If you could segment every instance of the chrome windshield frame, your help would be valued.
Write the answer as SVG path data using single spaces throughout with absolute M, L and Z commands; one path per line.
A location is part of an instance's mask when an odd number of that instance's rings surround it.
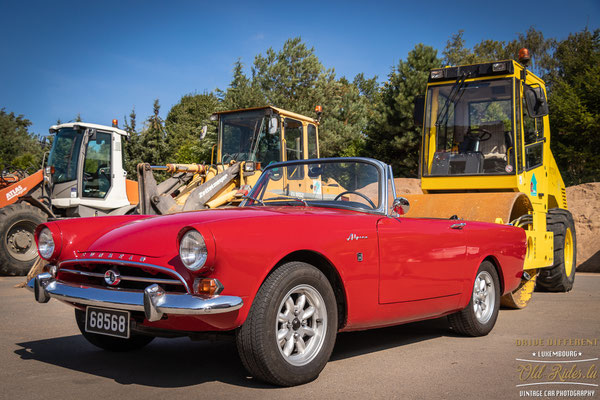
M 263 173 L 248 195 L 252 198 L 261 187 L 261 181 L 268 178 L 262 178 L 268 176 L 264 173 L 271 169 L 299 165 L 333 163 L 351 163 L 353 162 L 367 164 L 374 166 L 378 172 L 378 184 L 379 182 L 378 194 L 381 200 L 377 208 L 373 209 L 368 209 L 355 207 L 343 208 L 368 213 L 373 213 L 377 214 L 388 215 L 389 206 L 388 208 L 389 201 L 388 197 L 387 184 L 390 178 L 394 180 L 390 166 L 378 160 L 364 157 L 342 157 L 338 158 L 327 158 L 300 160 L 289 161 L 269 164 L 263 171 Z M 246 207 L 251 199 L 247 198 L 241 202 L 240 207 Z

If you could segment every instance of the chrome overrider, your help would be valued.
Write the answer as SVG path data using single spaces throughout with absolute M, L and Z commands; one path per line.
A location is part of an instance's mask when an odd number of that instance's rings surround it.
M 152 322 L 160 320 L 164 314 L 191 315 L 215 314 L 230 312 L 240 309 L 243 305 L 242 298 L 234 296 L 216 296 L 203 298 L 189 294 L 166 293 L 162 287 L 157 284 L 148 285 L 143 291 L 117 290 L 71 284 L 58 281 L 49 273 L 41 273 L 27 283 L 27 287 L 34 292 L 36 301 L 40 303 L 47 303 L 51 298 L 75 304 L 96 306 L 121 310 L 140 311 L 144 312 L 146 319 Z

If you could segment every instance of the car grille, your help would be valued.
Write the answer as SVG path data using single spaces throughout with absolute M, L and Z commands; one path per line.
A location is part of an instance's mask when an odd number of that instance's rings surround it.
M 152 284 L 158 284 L 167 292 L 173 292 L 186 293 L 186 285 L 176 272 L 171 273 L 150 265 L 139 266 L 125 265 L 119 265 L 108 263 L 100 263 L 78 264 L 67 263 L 67 265 L 61 266 L 58 271 L 58 280 L 68 283 L 74 283 L 119 290 L 119 289 L 134 290 L 143 290 L 148 286 Z M 118 272 L 120 276 L 120 282 L 115 285 L 109 285 L 104 279 L 106 271 L 111 269 Z

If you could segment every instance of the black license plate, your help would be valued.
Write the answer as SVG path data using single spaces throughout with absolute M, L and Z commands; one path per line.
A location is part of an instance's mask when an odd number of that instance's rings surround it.
M 130 334 L 130 315 L 129 311 L 125 311 L 99 308 L 93 307 L 87 307 L 86 312 L 86 324 L 85 328 L 86 332 L 118 337 L 125 338 L 129 338 Z

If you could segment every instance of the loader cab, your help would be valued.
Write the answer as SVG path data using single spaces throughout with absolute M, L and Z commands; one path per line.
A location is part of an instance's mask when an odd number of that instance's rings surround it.
M 232 161 L 254 161 L 260 167 L 275 162 L 306 159 L 319 157 L 318 131 L 318 121 L 314 119 L 273 107 L 269 106 L 259 108 L 222 112 L 213 115 L 213 119 L 218 119 L 218 142 L 215 163 L 220 164 L 228 164 Z
M 529 178 L 533 171 L 545 166 L 545 157 L 549 156 L 549 128 L 544 85 L 543 81 L 514 60 L 437 69 L 430 71 L 425 98 L 420 109 L 416 108 L 415 120 L 422 124 L 423 132 L 420 172 L 424 192 L 497 190 L 506 191 L 523 191 L 525 183 L 524 174 Z
M 123 165 L 122 142 L 128 133 L 118 128 L 100 125 L 77 122 L 51 126 L 50 132 L 54 137 L 44 172 L 46 182 L 49 183 L 52 206 L 58 215 L 66 217 L 103 215 L 115 209 L 132 204 L 127 194 L 128 183 Z

